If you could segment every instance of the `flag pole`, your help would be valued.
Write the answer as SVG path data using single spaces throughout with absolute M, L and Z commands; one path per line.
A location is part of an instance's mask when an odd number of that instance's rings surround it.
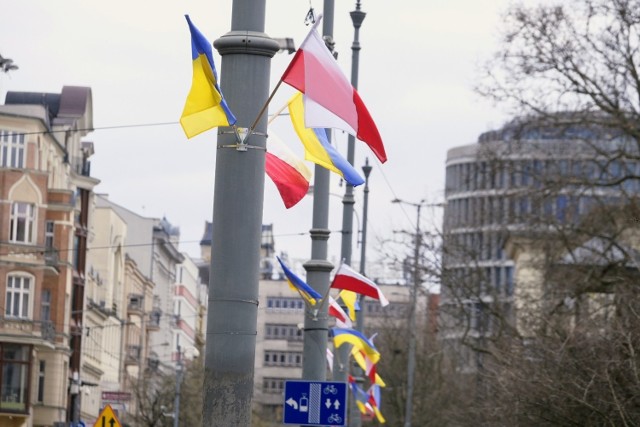
M 251 133 L 266 110 L 269 104 L 282 83 L 282 79 L 280 79 L 263 106 L 259 112 L 257 116 L 252 125 L 248 128 L 247 136 L 251 135 Z M 318 18 L 316 20 L 313 24 L 310 30 L 304 40 L 302 44 L 307 40 L 312 33 L 319 24 L 322 19 L 323 14 L 319 14 Z
M 247 135 L 248 137 L 253 131 L 253 130 L 265 112 L 269 104 L 273 98 L 276 92 L 279 88 L 282 83 L 282 80 L 280 80 L 275 87 L 262 107 L 254 121 L 248 130 Z
M 271 124 L 284 110 L 288 107 L 289 103 L 285 103 L 280 109 L 276 111 L 268 121 L 268 124 Z

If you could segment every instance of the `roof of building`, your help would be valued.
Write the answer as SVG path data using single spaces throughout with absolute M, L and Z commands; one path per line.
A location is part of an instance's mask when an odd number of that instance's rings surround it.
M 46 123 L 48 127 L 53 126 L 69 126 L 78 125 L 88 130 L 93 127 L 92 118 L 92 96 L 90 87 L 74 86 L 64 86 L 60 94 L 54 93 L 30 92 L 21 92 L 11 91 L 7 92 L 5 99 L 5 105 L 40 105 L 45 107 L 47 114 L 47 118 Z M 77 123 L 80 119 L 86 119 L 88 122 Z
M 205 222 L 205 228 L 202 239 L 201 238 L 200 245 L 203 246 L 211 246 L 212 244 L 212 222 L 206 221 Z

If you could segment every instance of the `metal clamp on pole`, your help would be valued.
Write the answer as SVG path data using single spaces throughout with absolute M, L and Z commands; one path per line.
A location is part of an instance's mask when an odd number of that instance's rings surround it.
M 247 149 L 255 149 L 262 150 L 266 151 L 266 148 L 258 146 L 246 144 L 245 141 L 250 135 L 254 134 L 267 137 L 267 134 L 263 132 L 259 132 L 254 130 L 249 133 L 249 130 L 246 128 L 242 128 L 234 126 L 233 131 L 223 130 L 219 131 L 217 135 L 230 134 L 235 135 L 238 142 L 237 144 L 231 144 L 217 145 L 217 148 L 234 148 L 238 151 L 247 151 Z

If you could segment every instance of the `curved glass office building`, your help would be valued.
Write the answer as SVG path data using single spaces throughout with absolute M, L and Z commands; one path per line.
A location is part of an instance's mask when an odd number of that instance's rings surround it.
M 515 318 L 516 287 L 514 265 L 504 245 L 514 233 L 535 229 L 559 229 L 575 224 L 598 206 L 616 204 L 640 191 L 638 152 L 635 142 L 601 125 L 581 125 L 561 118 L 553 123 L 514 121 L 497 130 L 481 134 L 477 143 L 451 149 L 447 154 L 444 227 L 443 283 L 440 304 L 440 335 L 444 342 L 483 345 L 484 338 L 501 332 L 507 323 Z M 480 355 L 458 345 L 459 366 L 472 367 L 482 363 Z

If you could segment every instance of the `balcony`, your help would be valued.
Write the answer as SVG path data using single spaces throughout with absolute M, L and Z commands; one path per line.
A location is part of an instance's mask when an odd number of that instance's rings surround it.
M 52 276 L 59 276 L 61 268 L 60 255 L 59 251 L 55 248 L 47 246 L 45 246 L 41 252 L 45 267 L 45 275 Z
M 140 315 L 144 312 L 143 296 L 138 294 L 130 294 L 128 298 L 127 313 L 130 314 L 136 314 Z
M 160 321 L 162 316 L 162 312 L 161 310 L 156 308 L 150 313 L 149 314 L 149 320 L 146 324 L 146 326 L 147 330 L 151 331 L 155 331 L 160 329 Z
M 46 248 L 44 252 L 44 260 L 46 265 L 49 266 L 53 267 L 57 269 L 57 268 L 59 261 L 59 252 L 57 249 L 51 248 Z
M 35 344 L 39 341 L 45 341 L 52 344 L 55 342 L 56 332 L 53 323 L 49 321 L 34 321 L 30 319 L 7 317 L 2 316 L 0 319 L 0 333 L 17 337 L 24 338 L 24 342 L 31 341 Z
M 141 347 L 138 345 L 127 345 L 127 348 L 125 362 L 126 365 L 135 365 L 139 364 L 141 356 Z

